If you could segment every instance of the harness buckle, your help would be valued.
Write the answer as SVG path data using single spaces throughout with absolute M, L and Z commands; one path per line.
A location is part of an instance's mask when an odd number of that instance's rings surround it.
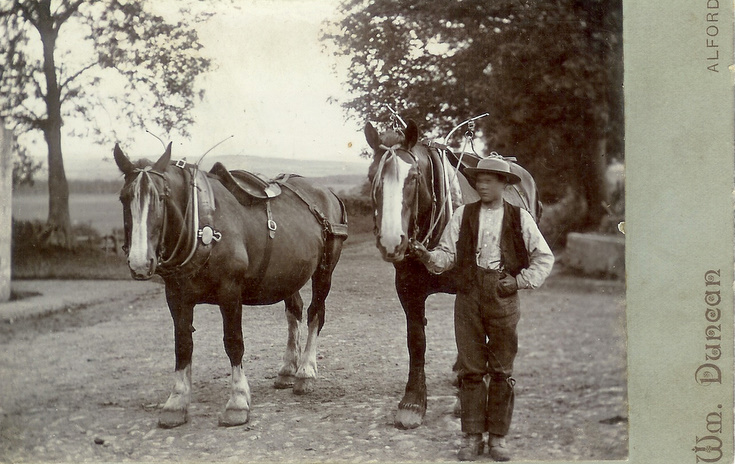
M 200 229 L 197 235 L 205 246 L 213 242 L 211 241 L 217 242 L 221 240 L 222 236 L 221 232 L 214 230 L 211 226 L 207 225 Z
M 270 201 L 266 201 L 265 206 L 266 206 L 267 226 L 269 232 L 268 234 L 271 239 L 275 237 L 275 232 L 277 228 L 277 224 L 273 219 L 272 211 L 271 210 Z
M 174 165 L 179 168 L 184 169 L 186 166 L 186 159 L 184 158 L 185 159 L 180 159 L 175 161 Z

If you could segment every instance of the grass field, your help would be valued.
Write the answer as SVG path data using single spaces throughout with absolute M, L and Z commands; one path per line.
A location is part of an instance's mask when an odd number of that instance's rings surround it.
M 122 228 L 122 207 L 119 201 L 117 192 L 111 193 L 87 193 L 79 192 L 83 187 L 71 181 L 70 186 L 72 192 L 69 198 L 70 214 L 73 225 L 88 225 L 95 229 L 102 235 L 110 234 L 112 230 Z M 46 221 L 48 214 L 48 198 L 47 189 L 42 186 L 34 189 L 23 189 L 13 194 L 12 213 L 14 219 L 22 221 Z M 364 176 L 348 175 L 336 175 L 317 179 L 323 184 L 331 188 L 340 195 L 355 190 L 364 180 Z M 73 191 L 75 186 L 77 191 Z
M 90 247 L 86 242 L 80 242 L 76 250 L 49 249 L 37 245 L 31 237 L 26 237 L 25 242 L 13 244 L 12 273 L 14 279 L 130 279 L 129 272 L 122 253 L 105 252 L 94 245 Z M 70 195 L 70 213 L 74 225 L 84 225 L 93 228 L 102 236 L 111 234 L 114 229 L 122 229 L 122 207 L 116 194 L 75 193 Z M 44 222 L 48 213 L 48 196 L 41 194 L 20 194 L 13 197 L 13 218 L 18 221 L 33 221 Z M 372 218 L 368 216 L 349 216 L 349 240 L 345 243 L 347 247 L 374 240 Z
M 72 194 L 69 201 L 70 205 L 70 213 L 73 225 L 84 224 L 91 226 L 103 235 L 111 233 L 114 228 L 122 228 L 122 207 L 117 194 Z M 48 197 L 44 195 L 21 195 L 13 195 L 12 210 L 14 220 L 29 221 L 37 220 L 45 221 L 48 214 Z

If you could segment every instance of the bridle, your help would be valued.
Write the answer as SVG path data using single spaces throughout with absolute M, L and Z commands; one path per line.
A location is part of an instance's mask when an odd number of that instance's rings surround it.
M 132 172 L 137 174 L 136 178 L 147 179 L 148 183 L 162 203 L 162 228 L 156 247 L 157 273 L 164 275 L 170 275 L 179 271 L 191 261 L 198 247 L 198 238 L 202 236 L 203 230 L 199 230 L 199 188 L 197 184 L 197 166 L 192 167 L 181 161 L 171 163 L 184 172 L 184 182 L 192 187 L 186 190 L 186 205 L 184 213 L 172 204 L 169 179 L 165 172 L 154 171 L 151 166 L 136 169 Z M 178 236 L 176 244 L 167 257 L 164 242 L 169 226 L 169 211 L 170 207 L 181 219 L 182 229 Z M 128 255 L 130 244 L 129 231 L 126 230 L 123 251 Z M 151 175 L 159 176 L 163 182 L 163 192 L 160 192 Z M 214 235 L 211 239 L 217 241 L 221 238 L 220 232 L 206 231 Z M 189 246 L 187 250 L 187 241 Z
M 419 241 L 426 246 L 430 241 L 434 232 L 441 219 L 441 214 L 437 214 L 437 202 L 436 193 L 434 187 L 434 174 L 433 161 L 430 155 L 428 158 L 432 165 L 429 170 L 432 178 L 428 186 L 432 196 L 431 207 L 430 226 L 423 238 L 418 239 L 419 226 L 418 222 L 420 193 L 420 188 L 422 181 L 422 177 L 419 168 L 419 161 L 417 155 L 411 151 L 404 148 L 399 143 L 391 146 L 380 144 L 379 148 L 385 150 L 378 163 L 376 171 L 372 180 L 371 191 L 371 200 L 374 207 L 377 205 L 377 194 L 381 183 L 385 166 L 390 161 L 395 162 L 396 158 L 400 157 L 399 152 L 407 154 L 411 162 L 411 167 L 415 172 L 410 178 L 415 184 L 415 193 L 413 197 L 411 215 L 408 234 L 410 239 Z M 380 227 L 377 221 L 378 210 L 374 208 L 375 235 L 380 235 Z
M 148 187 L 153 189 L 158 200 L 162 203 L 163 215 L 163 228 L 157 246 L 157 258 L 159 258 L 159 250 L 161 246 L 161 238 L 165 235 L 166 219 L 167 210 L 165 201 L 168 196 L 168 183 L 163 173 L 152 170 L 152 166 L 145 166 L 145 167 L 133 169 L 133 173 L 138 174 L 130 181 L 125 184 L 138 183 L 140 189 L 143 183 L 143 179 L 147 180 Z M 126 256 L 130 253 L 130 235 L 132 232 L 132 226 L 125 225 L 125 240 L 122 249 Z M 161 177 L 164 183 L 164 193 L 160 192 L 151 178 L 151 174 Z

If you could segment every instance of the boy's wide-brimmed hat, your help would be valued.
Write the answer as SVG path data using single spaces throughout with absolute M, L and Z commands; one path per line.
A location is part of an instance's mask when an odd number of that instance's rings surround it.
M 497 174 L 505 177 L 508 183 L 513 184 L 518 183 L 522 180 L 520 177 L 511 171 L 510 163 L 500 158 L 493 157 L 491 158 L 484 158 L 480 160 L 475 168 L 466 168 L 463 173 L 472 180 L 476 179 L 477 174 L 484 173 L 488 173 Z

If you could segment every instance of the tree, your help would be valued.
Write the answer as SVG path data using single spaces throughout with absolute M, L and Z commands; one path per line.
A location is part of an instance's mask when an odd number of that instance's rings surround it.
M 543 200 L 548 203 L 558 201 L 569 188 L 586 203 L 586 216 L 579 218 L 579 228 L 596 227 L 602 215 L 602 177 L 609 155 L 622 156 L 622 8 L 620 0 L 458 0 L 450 2 L 430 2 L 418 0 L 346 0 L 341 6 L 342 18 L 327 25 L 321 39 L 334 44 L 338 53 L 351 59 L 346 84 L 352 92 L 352 98 L 343 104 L 350 116 L 387 122 L 388 113 L 383 104 L 390 104 L 404 116 L 415 118 L 431 136 L 445 135 L 456 123 L 488 111 L 491 117 L 478 120 L 478 132 L 488 148 L 518 159 L 537 179 Z
M 154 3 L 137 0 L 59 0 L 52 5 L 51 0 L 5 0 L 0 7 L 0 53 L 0 114 L 17 134 L 40 130 L 48 149 L 49 216 L 48 222 L 50 242 L 68 247 L 73 246 L 68 201 L 68 188 L 62 156 L 62 126 L 72 120 L 85 121 L 87 126 L 106 117 L 118 124 L 127 122 L 138 127 L 153 124 L 167 133 L 174 130 L 186 135 L 186 126 L 192 122 L 191 112 L 196 96 L 194 81 L 197 76 L 210 68 L 210 62 L 199 54 L 201 47 L 196 33 L 190 26 L 186 12 L 177 21 L 169 23 L 160 15 L 148 10 Z M 102 141 L 106 138 L 99 124 L 82 134 Z
M 34 176 L 42 167 L 41 163 L 34 161 L 28 154 L 25 148 L 21 146 L 15 140 L 12 145 L 12 151 L 17 154 L 15 159 L 13 160 L 12 183 L 13 187 L 24 185 L 33 185 L 34 181 Z

